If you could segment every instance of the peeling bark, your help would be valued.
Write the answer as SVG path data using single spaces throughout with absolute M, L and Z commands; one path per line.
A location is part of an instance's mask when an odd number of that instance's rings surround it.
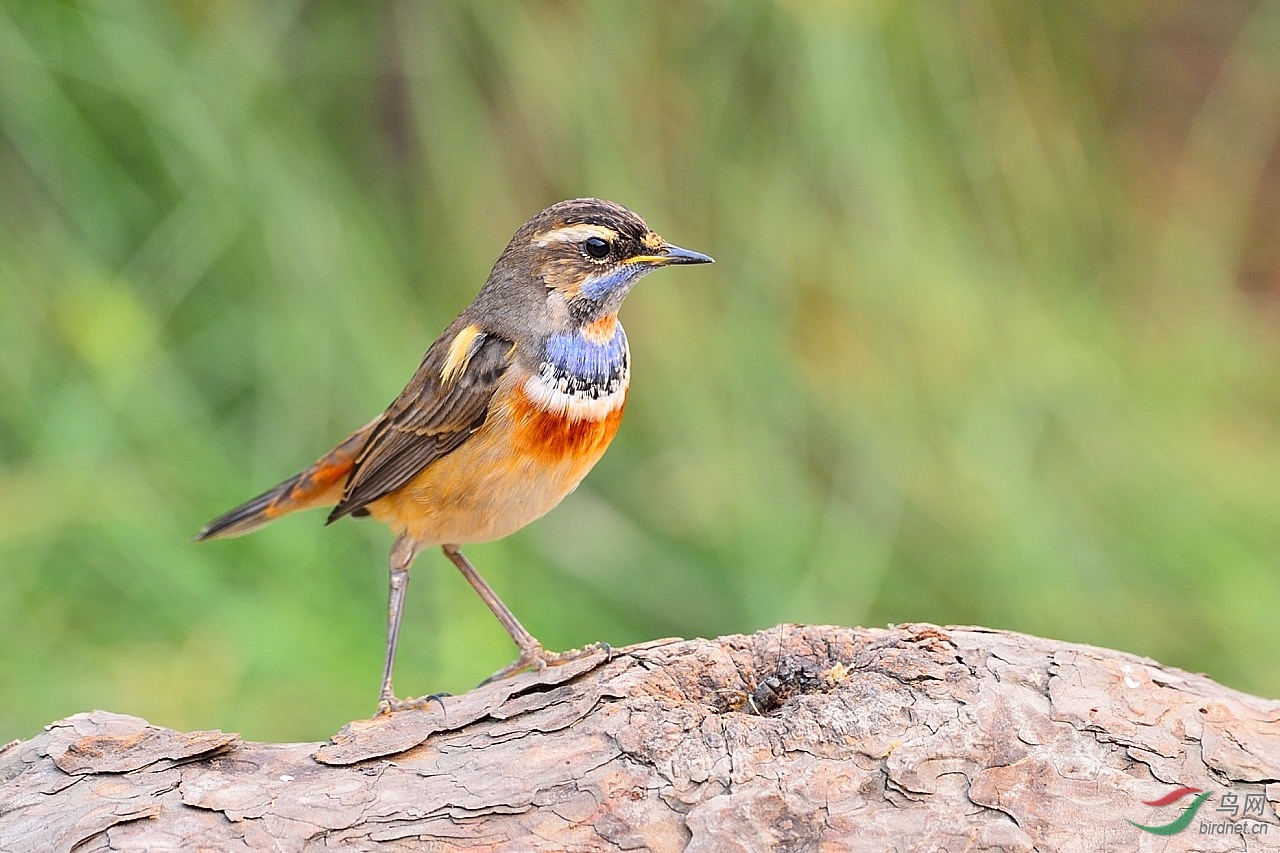
M 653 642 L 526 674 L 415 710 L 348 724 L 326 744 L 259 744 L 220 732 L 182 733 L 152 726 L 141 719 L 97 711 L 59 721 L 33 740 L 0 747 L 0 851 L 312 850 L 729 851 L 1093 851 L 1123 849 L 1280 850 L 1280 705 L 1129 654 L 984 629 L 909 625 L 880 629 L 782 626 L 751 636 Z M 1177 840 L 1145 834 L 1127 822 L 1168 823 L 1183 806 L 1145 806 L 1180 785 L 1239 795 L 1262 794 L 1261 833 L 1187 836 Z M 1206 804 L 1204 820 L 1232 820 Z

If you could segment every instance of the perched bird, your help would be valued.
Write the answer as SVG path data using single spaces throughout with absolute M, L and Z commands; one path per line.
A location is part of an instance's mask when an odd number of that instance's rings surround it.
M 371 516 L 390 527 L 396 535 L 390 554 L 389 620 L 379 711 L 386 712 L 414 704 L 394 697 L 392 674 L 410 566 L 421 549 L 439 545 L 496 616 L 519 648 L 519 658 L 495 677 L 554 662 L 564 656 L 545 652 L 463 555 L 459 546 L 503 538 L 547 513 L 571 492 L 600 458 L 619 427 L 630 380 L 630 348 L 616 313 L 635 283 L 648 272 L 666 265 L 711 263 L 713 258 L 666 243 L 636 213 L 609 201 L 587 198 L 560 202 L 539 213 L 517 230 L 474 300 L 429 348 L 412 380 L 386 410 L 304 471 L 205 525 L 196 541 L 242 535 L 296 510 L 332 505 L 328 524 L 345 516 Z

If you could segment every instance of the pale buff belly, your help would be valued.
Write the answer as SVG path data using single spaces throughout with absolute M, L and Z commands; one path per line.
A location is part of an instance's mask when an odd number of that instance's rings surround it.
M 508 403 L 494 408 L 484 426 L 453 452 L 431 464 L 403 488 L 369 505 L 371 514 L 397 532 L 407 534 L 422 546 L 478 543 L 505 537 L 547 513 L 575 488 L 604 453 L 622 418 L 625 390 L 615 409 L 596 419 L 570 420 L 563 415 L 551 415 L 534 405 L 522 391 L 515 392 Z

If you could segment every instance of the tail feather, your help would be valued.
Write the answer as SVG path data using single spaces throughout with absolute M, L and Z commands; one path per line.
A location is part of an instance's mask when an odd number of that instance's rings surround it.
M 195 541 L 234 537 L 250 533 L 282 516 L 299 510 L 322 506 L 334 506 L 339 501 L 355 460 L 377 422 L 377 419 L 350 436 L 328 454 L 303 471 L 250 500 L 207 523 L 195 537 Z
M 286 508 L 289 497 L 302 481 L 306 472 L 302 472 L 205 524 L 195 538 L 197 542 L 211 539 L 236 537 L 256 530 L 297 507 Z

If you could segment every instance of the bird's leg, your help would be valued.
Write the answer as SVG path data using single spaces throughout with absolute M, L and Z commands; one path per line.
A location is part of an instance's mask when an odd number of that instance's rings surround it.
M 458 546 L 446 545 L 441 547 L 447 557 L 454 563 L 511 637 L 521 653 L 518 659 L 489 678 L 486 682 L 501 679 L 530 667 L 540 668 L 560 657 L 545 652 L 539 642 L 530 634 L 461 552 Z
M 419 550 L 419 545 L 404 533 L 395 540 L 390 553 L 389 566 L 389 603 L 386 653 L 379 705 L 379 714 L 402 708 L 408 705 L 395 698 L 392 683 L 392 676 L 399 635 L 410 568 Z

